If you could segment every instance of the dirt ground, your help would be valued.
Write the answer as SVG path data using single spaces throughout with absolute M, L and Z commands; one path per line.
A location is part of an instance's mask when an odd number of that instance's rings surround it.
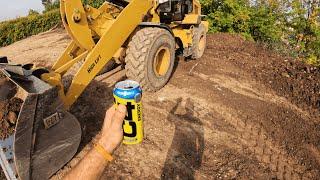
M 320 100 L 320 73 L 319 69 L 305 65 L 289 58 L 282 57 L 276 53 L 264 49 L 255 43 L 247 41 L 236 35 L 222 34 L 208 35 L 207 49 L 202 59 L 191 61 L 178 60 L 175 71 L 168 85 L 156 93 L 144 93 L 143 101 L 145 128 L 145 138 L 142 144 L 131 146 L 122 145 L 115 153 L 115 161 L 107 167 L 102 179 L 318 179 L 320 175 L 320 120 L 319 116 Z M 106 109 L 112 104 L 112 89 L 115 82 L 98 77 L 89 86 L 73 107 L 71 111 L 81 123 L 83 128 L 83 140 L 78 155 L 53 178 L 58 179 L 79 161 L 88 150 L 101 127 Z M 45 66 L 50 66 L 70 41 L 64 30 L 59 29 L 26 39 L 4 48 L 0 48 L 0 55 L 7 55 L 11 61 L 22 63 L 31 62 Z

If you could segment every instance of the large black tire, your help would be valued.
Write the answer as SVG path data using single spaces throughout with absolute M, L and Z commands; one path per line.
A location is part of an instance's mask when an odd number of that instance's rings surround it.
M 143 89 L 149 91 L 156 91 L 160 89 L 167 83 L 171 76 L 173 70 L 175 57 L 175 42 L 174 38 L 170 32 L 164 29 L 153 27 L 149 27 L 138 30 L 133 36 L 129 43 L 127 48 L 125 60 L 126 64 L 125 68 L 127 77 L 140 83 Z
M 192 51 L 191 59 L 198 59 L 202 57 L 206 48 L 206 29 L 204 25 L 202 24 L 198 25 L 200 26 L 194 28 L 193 38 L 193 42 Z

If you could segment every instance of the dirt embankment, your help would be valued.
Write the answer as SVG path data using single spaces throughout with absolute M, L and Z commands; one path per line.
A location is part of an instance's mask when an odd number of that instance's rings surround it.
M 174 74 L 167 86 L 156 93 L 144 93 L 143 100 L 145 128 L 145 139 L 141 145 L 131 146 L 122 145 L 115 153 L 115 161 L 107 167 L 102 179 L 205 179 L 317 179 L 320 175 L 320 149 L 319 86 L 320 80 L 319 69 L 306 65 L 288 58 L 281 57 L 272 51 L 266 50 L 254 43 L 246 41 L 237 35 L 221 34 L 208 35 L 207 49 L 203 57 L 199 60 L 186 62 L 182 60 L 178 61 Z M 90 144 L 101 128 L 106 108 L 112 104 L 112 88 L 115 83 L 97 78 L 89 86 L 73 107 L 71 111 L 81 122 L 83 129 L 83 138 L 82 145 L 76 157 L 53 178 L 60 178 L 78 162 L 90 148 Z M 61 29 L 33 37 L 7 47 L 0 49 L 0 53 L 9 52 L 10 59 L 17 62 L 25 61 L 24 56 L 30 57 L 36 63 L 50 66 L 68 42 L 66 35 Z M 50 46 L 50 52 L 45 62 L 42 55 L 47 51 Z M 37 46 L 37 41 L 42 41 L 41 46 Z
M 195 76 L 218 85 L 223 92 L 220 97 L 215 99 L 217 103 L 221 98 L 225 103 L 232 119 L 237 122 L 236 129 L 241 131 L 241 123 L 244 123 L 244 131 L 249 131 L 249 136 L 241 135 L 245 141 L 249 143 L 253 140 L 253 154 L 259 156 L 258 160 L 268 165 L 271 170 L 277 172 L 276 177 L 285 178 L 302 178 L 313 179 L 319 177 L 320 159 L 320 145 L 319 141 L 320 135 L 319 106 L 320 92 L 320 72 L 319 68 L 307 65 L 293 59 L 279 56 L 277 53 L 264 49 L 255 43 L 246 41 L 235 35 L 217 34 L 209 38 L 208 50 L 204 58 L 201 59 L 194 72 Z M 232 116 L 232 108 L 235 112 Z M 206 86 L 204 82 L 201 87 Z
M 299 105 L 301 108 L 310 110 L 315 113 L 320 110 L 320 67 L 316 67 L 311 65 L 308 65 L 298 60 L 293 59 L 289 57 L 283 57 L 277 53 L 273 52 L 274 51 L 264 49 L 263 47 L 251 42 L 242 40 L 240 37 L 232 36 L 227 37 L 223 36 L 221 37 L 217 37 L 217 42 L 209 45 L 209 48 L 214 46 L 226 52 L 225 58 L 240 67 L 247 71 L 256 79 L 260 80 L 267 86 L 277 92 L 279 95 L 289 99 L 295 104 Z M 226 46 L 216 46 L 220 40 L 224 42 L 225 38 L 228 38 Z M 230 39 L 236 39 L 236 42 L 228 43 L 228 42 L 235 41 Z

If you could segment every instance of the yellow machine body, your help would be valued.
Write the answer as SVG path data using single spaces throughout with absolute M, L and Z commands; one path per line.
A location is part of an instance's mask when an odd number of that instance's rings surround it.
M 152 0 L 131 0 L 124 9 L 106 1 L 101 7 L 97 9 L 88 5 L 84 6 L 80 0 L 61 0 L 60 9 L 63 22 L 65 28 L 72 39 L 72 41 L 54 65 L 51 72 L 42 75 L 41 79 L 54 86 L 58 87 L 60 97 L 64 103 L 65 107 L 68 108 L 73 104 L 91 81 L 112 58 L 120 59 L 119 57 L 126 48 L 126 42 L 142 22 L 148 22 L 153 26 L 160 23 L 160 18 L 155 9 L 159 6 L 158 1 Z M 196 25 L 202 23 L 208 30 L 208 23 L 205 21 L 201 21 L 201 7 L 198 0 L 193 0 L 193 11 L 185 16 L 184 20 L 180 22 L 173 22 L 167 26 L 174 36 L 179 39 L 184 49 L 192 46 L 193 26 L 187 29 L 183 25 Z M 73 65 L 80 61 L 84 62 L 74 77 L 70 87 L 67 92 L 64 92 L 64 88 L 61 81 L 62 77 Z

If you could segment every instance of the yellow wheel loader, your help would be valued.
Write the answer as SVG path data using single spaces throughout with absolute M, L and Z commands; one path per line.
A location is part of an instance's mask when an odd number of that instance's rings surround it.
M 81 0 L 60 0 L 60 9 L 62 21 L 65 28 L 72 40 L 61 56 L 50 69 L 35 67 L 31 64 L 23 65 L 12 64 L 5 58 L 0 58 L 0 70 L 18 87 L 15 91 L 15 97 L 24 100 L 15 127 L 15 132 L 7 138 L 0 140 L 0 152 L 1 164 L 8 179 L 47 179 L 53 175 L 73 157 L 76 152 L 81 140 L 81 128 L 76 118 L 68 112 L 69 108 L 77 99 L 93 79 L 100 73 L 106 70 L 106 66 L 111 62 L 122 64 L 125 69 L 128 78 L 139 82 L 144 89 L 150 91 L 157 91 L 167 83 L 172 73 L 176 54 L 181 53 L 185 58 L 196 59 L 203 55 L 206 45 L 206 34 L 208 30 L 208 23 L 202 20 L 201 6 L 198 0 L 133 0 L 129 1 L 119 0 L 106 1 L 101 7 L 96 8 L 83 4 Z M 73 78 L 69 88 L 65 88 L 62 82 L 64 75 L 78 63 L 82 64 Z M 0 99 L 11 98 L 10 93 L 2 93 Z

